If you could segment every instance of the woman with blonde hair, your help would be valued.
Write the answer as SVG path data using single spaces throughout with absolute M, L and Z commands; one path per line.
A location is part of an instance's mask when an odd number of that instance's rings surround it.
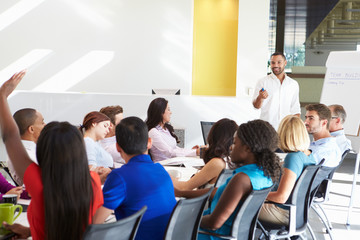
M 294 187 L 296 182 L 303 170 L 308 165 L 313 165 L 316 163 L 312 153 L 308 148 L 310 144 L 310 140 L 303 121 L 298 117 L 293 115 L 289 115 L 282 120 L 278 129 L 278 133 L 280 140 L 280 148 L 287 154 L 284 160 L 282 174 L 279 185 L 276 191 L 270 193 L 266 199 L 276 203 L 274 204 L 267 203 L 262 206 L 259 216 L 260 221 L 286 225 L 288 223 L 289 215 L 287 208 L 280 206 L 280 204 L 286 203 Z

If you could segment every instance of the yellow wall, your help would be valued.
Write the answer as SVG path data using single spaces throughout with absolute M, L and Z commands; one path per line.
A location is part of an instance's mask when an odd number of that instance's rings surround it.
M 192 95 L 199 95 L 234 96 L 236 96 L 236 77 L 237 55 L 238 18 L 239 0 L 194 0 L 194 25 L 193 48 L 193 68 Z

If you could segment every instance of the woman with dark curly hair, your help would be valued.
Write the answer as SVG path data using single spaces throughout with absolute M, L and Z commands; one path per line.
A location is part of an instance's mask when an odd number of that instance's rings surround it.
M 210 187 L 215 184 L 217 178 L 222 170 L 233 165 L 230 161 L 230 147 L 232 144 L 234 134 L 237 130 L 238 126 L 235 121 L 225 118 L 223 118 L 215 123 L 210 130 L 207 140 L 210 146 L 205 150 L 203 159 L 206 164 L 203 168 L 190 179 L 185 182 L 178 181 L 172 177 L 174 186 L 181 190 L 191 190 L 199 187 L 205 185 L 204 187 Z
M 231 161 L 237 164 L 242 164 L 242 166 L 234 170 L 233 175 L 227 180 L 225 184 L 214 190 L 215 194 L 210 206 L 204 213 L 201 223 L 201 228 L 205 231 L 211 231 L 217 233 L 226 235 L 230 233 L 231 225 L 234 218 L 233 213 L 241 201 L 253 190 L 259 190 L 270 187 L 279 177 L 280 173 L 280 167 L 279 158 L 274 152 L 278 145 L 278 136 L 275 130 L 269 123 L 262 120 L 254 120 L 240 125 L 234 137 L 234 141 L 231 154 Z M 175 189 L 176 196 L 193 197 L 203 194 L 206 190 L 188 191 L 180 191 Z M 204 235 L 200 234 L 198 239 L 214 239 L 210 236 Z

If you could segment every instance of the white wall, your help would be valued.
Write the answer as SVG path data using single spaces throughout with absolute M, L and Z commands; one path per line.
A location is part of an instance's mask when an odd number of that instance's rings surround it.
M 17 94 L 10 99 L 12 112 L 24 107 L 34 107 L 43 113 L 47 122 L 54 120 L 67 120 L 74 124 L 79 124 L 86 113 L 107 105 L 119 104 L 124 106 L 126 116 L 135 115 L 144 119 L 148 104 L 155 97 L 150 95 L 152 88 L 181 89 L 182 96 L 168 96 L 173 112 L 172 123 L 177 128 L 186 129 L 185 141 L 187 148 L 202 142 L 199 120 L 215 121 L 223 117 L 229 117 L 240 123 L 259 117 L 259 112 L 253 109 L 250 97 L 246 95 L 249 88 L 253 88 L 260 77 L 265 76 L 268 57 L 269 0 L 239 0 L 239 15 L 237 79 L 237 97 L 222 98 L 214 97 L 191 97 L 193 26 L 193 0 L 98 0 L 1 0 L 0 12 L 0 84 L 17 71 L 25 67 L 28 68 L 27 76 L 17 89 L 26 91 Z M 0 160 L 5 157 L 4 146 L 0 144 Z
M 100 1 L 90 0 L 17 0 L 1 0 L 0 9 L 0 51 L 2 55 L 0 59 L 0 71 L 28 54 L 35 54 L 38 49 L 45 49 L 50 52 L 36 64 L 30 67 L 29 80 L 21 85 L 19 89 L 28 90 L 34 90 L 47 80 L 52 79 L 52 83 L 37 90 L 46 91 L 61 91 L 117 93 L 133 93 L 150 94 L 152 88 L 178 88 L 185 94 L 189 94 L 191 89 L 192 63 L 192 13 L 193 5 L 192 0 L 104 0 Z M 31 9 L 23 16 L 20 9 Z M 10 21 L 15 15 L 20 15 L 17 20 Z M 3 72 L 7 77 L 12 71 L 6 71 L 7 75 Z
M 346 45 L 340 45 L 337 47 L 331 46 L 331 49 L 329 46 L 323 45 L 317 46 L 313 49 L 307 48 L 305 52 L 305 66 L 325 66 L 328 57 L 331 51 L 352 51 L 356 50 L 356 44 L 352 45 L 348 44 Z
M 237 77 L 237 96 L 243 96 L 248 94 L 249 90 L 254 88 L 257 81 L 258 80 L 266 75 L 267 69 L 267 62 L 269 58 L 268 51 L 269 21 L 269 12 L 270 0 L 255 0 L 249 1 L 243 0 L 239 0 L 238 48 Z

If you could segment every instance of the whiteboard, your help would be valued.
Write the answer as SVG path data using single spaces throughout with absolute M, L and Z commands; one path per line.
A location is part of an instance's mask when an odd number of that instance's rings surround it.
M 339 104 L 343 106 L 347 114 L 347 118 L 344 127 L 345 133 L 351 135 L 358 135 L 360 119 L 360 52 L 352 51 L 348 51 L 344 52 L 331 52 L 327 60 L 326 65 L 327 69 L 321 96 L 320 102 L 327 105 L 335 104 Z

